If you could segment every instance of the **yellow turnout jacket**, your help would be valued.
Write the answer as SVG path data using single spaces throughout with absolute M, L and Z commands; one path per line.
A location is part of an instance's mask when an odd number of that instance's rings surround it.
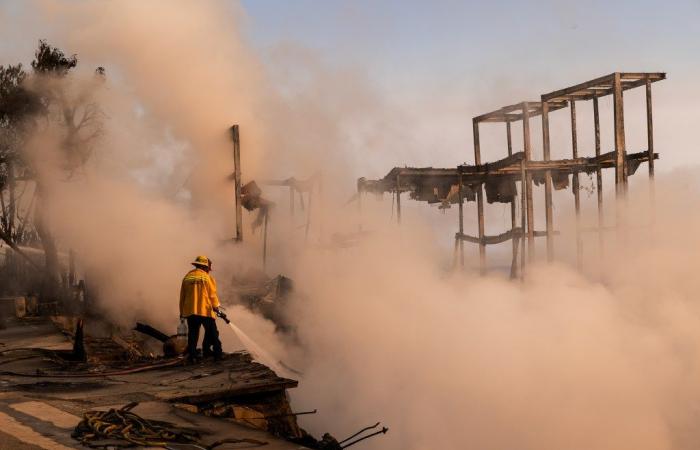
M 182 282 L 180 296 L 180 316 L 185 317 L 195 315 L 216 318 L 213 308 L 218 308 L 220 304 L 217 294 L 216 282 L 213 277 L 202 269 L 196 268 L 186 274 Z

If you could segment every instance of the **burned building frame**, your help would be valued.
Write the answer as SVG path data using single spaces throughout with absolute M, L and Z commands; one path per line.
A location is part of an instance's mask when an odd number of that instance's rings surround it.
M 535 261 L 535 237 L 546 237 L 547 261 L 554 260 L 554 228 L 552 190 L 568 188 L 570 175 L 576 218 L 576 232 L 577 266 L 582 267 L 583 240 L 580 219 L 581 207 L 579 173 L 595 174 L 598 215 L 597 232 L 602 243 L 603 225 L 603 169 L 614 168 L 617 200 L 624 198 L 627 191 L 628 177 L 634 174 L 641 163 L 647 162 L 650 183 L 654 176 L 654 160 L 660 156 L 654 152 L 651 83 L 666 79 L 666 74 L 658 72 L 648 73 L 617 72 L 542 95 L 539 101 L 524 101 L 472 118 L 473 134 L 474 164 L 463 164 L 453 168 L 394 168 L 384 178 L 377 180 L 358 179 L 358 204 L 364 192 L 390 192 L 396 197 L 397 221 L 401 220 L 401 193 L 409 191 L 414 199 L 431 202 L 458 203 L 458 231 L 455 235 L 455 263 L 464 268 L 464 241 L 479 245 L 479 265 L 481 273 L 486 272 L 486 246 L 512 240 L 511 277 L 522 276 L 527 261 Z M 624 113 L 624 91 L 643 86 L 646 90 L 647 149 L 628 154 L 625 142 Z M 565 108 L 569 108 L 571 127 L 571 159 L 552 159 L 549 123 L 549 114 Z M 480 136 L 481 123 L 505 123 L 507 148 L 505 158 L 488 163 L 482 163 Z M 591 100 L 593 104 L 595 156 L 583 157 L 579 155 L 576 106 L 578 102 Z M 484 211 L 484 191 L 488 202 L 510 203 L 511 229 L 492 237 L 485 234 Z M 614 150 L 602 154 L 600 140 L 599 98 L 613 95 Z M 544 184 L 545 231 L 535 229 L 534 184 Z M 533 158 L 532 151 L 530 119 L 541 116 L 543 157 L 540 161 Z M 464 201 L 477 201 L 477 236 L 470 236 L 464 233 Z M 522 122 L 523 151 L 513 153 L 512 126 L 513 122 Z M 521 205 L 518 219 L 516 204 L 519 194 Z

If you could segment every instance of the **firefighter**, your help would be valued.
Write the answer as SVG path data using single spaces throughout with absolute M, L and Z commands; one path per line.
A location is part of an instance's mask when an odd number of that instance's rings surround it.
M 203 357 L 213 356 L 216 361 L 222 357 L 222 348 L 216 323 L 216 317 L 220 304 L 217 294 L 216 283 L 211 273 L 212 265 L 211 260 L 205 256 L 197 256 L 192 264 L 195 268 L 186 274 L 182 282 L 180 294 L 180 318 L 187 321 L 188 329 L 188 342 L 187 353 L 189 362 L 195 362 L 197 358 L 197 347 L 200 326 L 204 327 L 204 336 L 202 344 L 202 353 Z

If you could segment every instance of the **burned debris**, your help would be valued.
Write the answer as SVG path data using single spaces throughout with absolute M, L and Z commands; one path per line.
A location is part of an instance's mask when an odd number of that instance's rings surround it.
M 263 273 L 258 273 L 245 276 L 237 276 L 233 278 L 232 286 L 235 300 L 242 305 L 274 323 L 278 331 L 285 332 L 291 331 L 291 324 L 287 315 L 288 303 L 293 292 L 294 283 L 291 279 L 283 275 L 278 275 L 274 277 L 269 277 Z
M 207 417 L 218 418 L 288 440 L 302 437 L 303 433 L 297 424 L 285 390 L 297 387 L 297 381 L 279 377 L 267 367 L 252 360 L 249 354 L 242 352 L 227 355 L 218 363 L 212 361 L 192 366 L 183 366 L 182 356 L 151 356 L 143 340 L 138 338 L 139 333 L 115 331 L 111 337 L 94 338 L 89 335 L 89 330 L 79 319 L 74 333 L 61 333 L 55 323 L 47 319 L 11 319 L 12 324 L 0 332 L 0 339 L 5 345 L 0 353 L 0 385 L 4 391 L 21 390 L 29 395 L 34 392 L 57 398 L 64 402 L 75 403 L 78 409 L 90 408 L 83 423 L 76 430 L 76 436 L 82 441 L 90 441 L 108 426 L 116 425 L 109 420 L 127 417 L 126 411 L 115 410 L 105 416 L 100 413 L 90 412 L 103 406 L 129 402 L 165 402 L 176 408 Z M 165 340 L 165 349 L 172 337 L 147 325 L 139 324 L 138 329 L 160 341 Z M 247 433 L 233 427 L 227 435 L 236 434 L 237 439 L 246 438 Z M 120 344 L 127 343 L 137 349 L 137 354 L 125 351 Z M 110 433 L 100 438 L 115 438 Z M 143 430 L 141 437 L 149 435 Z M 96 421 L 105 425 L 95 425 Z

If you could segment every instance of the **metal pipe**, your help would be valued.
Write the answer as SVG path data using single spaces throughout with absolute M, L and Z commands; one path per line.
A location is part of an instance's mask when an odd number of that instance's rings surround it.
M 380 424 L 380 422 L 378 422 L 373 425 L 369 426 L 368 426 L 360 430 L 352 435 L 348 437 L 343 440 L 339 441 L 339 445 L 350 440 L 366 431 L 377 428 Z

